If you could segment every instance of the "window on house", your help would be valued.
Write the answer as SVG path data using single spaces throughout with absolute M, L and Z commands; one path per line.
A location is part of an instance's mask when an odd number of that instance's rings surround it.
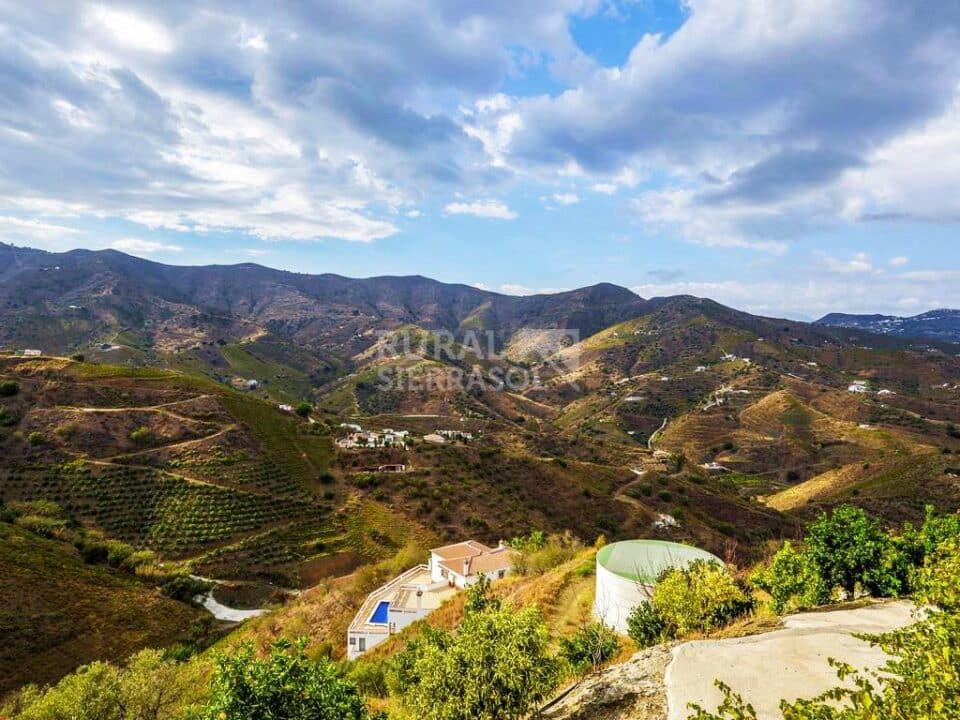
M 505 570 L 502 569 L 498 571 L 498 578 L 501 579 L 505 577 Z
M 449 578 L 448 577 L 448 570 L 446 569 L 441 569 L 441 577 L 445 579 Z
M 359 646 L 358 648 L 360 652 L 364 652 L 366 648 L 366 639 L 362 637 L 360 638 L 359 639 Z
M 349 643 L 351 646 L 355 646 L 356 644 L 356 637 L 352 637 L 352 635 L 349 639 Z

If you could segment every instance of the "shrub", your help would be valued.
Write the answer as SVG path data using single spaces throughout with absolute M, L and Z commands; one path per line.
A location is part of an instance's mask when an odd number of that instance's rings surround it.
M 210 697 L 199 715 L 199 720 L 325 720 L 364 720 L 370 715 L 354 684 L 339 675 L 330 660 L 311 661 L 305 654 L 306 638 L 293 643 L 282 638 L 275 641 L 267 658 L 256 659 L 252 643 L 243 643 L 233 655 L 219 655 L 216 660 L 217 668 L 211 683 Z
M 673 634 L 662 614 L 649 602 L 642 602 L 632 610 L 627 619 L 628 635 L 641 649 L 662 643 L 672 639 Z
M 675 569 L 666 573 L 655 586 L 653 594 L 653 604 L 669 624 L 673 625 L 680 636 L 695 631 L 708 632 L 727 623 L 750 609 L 751 605 L 746 595 L 722 566 L 714 562 L 696 561 L 684 570 Z
M 19 385 L 16 381 L 10 380 L 0 381 L 0 396 L 9 397 L 16 395 L 20 389 Z
M 154 433 L 149 427 L 141 426 L 132 431 L 129 435 L 129 439 L 138 445 L 150 445 L 154 440 Z
M 806 609 L 826 602 L 829 598 L 829 590 L 823 582 L 817 568 L 806 554 L 795 549 L 788 540 L 766 566 L 759 567 L 751 576 L 750 580 L 756 587 L 765 591 L 771 595 L 773 611 L 781 613 L 788 609 Z
M 188 575 L 177 575 L 164 582 L 160 589 L 165 595 L 182 601 L 189 602 L 194 597 L 208 591 L 213 587 L 212 583 L 192 577 Z
M 40 431 L 34 431 L 29 433 L 28 437 L 28 441 L 31 446 L 39 446 L 45 443 L 45 436 Z
M 295 413 L 301 417 L 306 418 L 313 411 L 313 407 L 310 403 L 306 402 L 301 402 L 296 405 L 295 409 Z
M 18 419 L 14 413 L 4 406 L 0 405 L 0 426 L 7 427 L 17 424 Z
M 578 674 L 584 674 L 590 671 L 598 669 L 608 661 L 619 653 L 621 646 L 618 636 L 612 629 L 602 622 L 593 622 L 579 628 L 572 636 L 561 638 L 560 643 L 560 655 L 567 660 Z

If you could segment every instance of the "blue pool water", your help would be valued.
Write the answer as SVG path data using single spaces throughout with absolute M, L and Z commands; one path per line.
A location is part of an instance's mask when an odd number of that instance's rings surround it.
M 388 617 L 389 601 L 384 601 L 379 603 L 377 607 L 370 618 L 370 623 L 380 623 L 384 624 L 388 622 Z

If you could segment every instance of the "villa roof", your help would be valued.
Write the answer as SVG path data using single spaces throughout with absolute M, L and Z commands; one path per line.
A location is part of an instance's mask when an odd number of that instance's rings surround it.
M 486 553 L 492 552 L 492 549 L 476 541 L 470 540 L 445 546 L 431 550 L 431 552 L 441 558 L 441 560 L 449 560 L 466 558 Z

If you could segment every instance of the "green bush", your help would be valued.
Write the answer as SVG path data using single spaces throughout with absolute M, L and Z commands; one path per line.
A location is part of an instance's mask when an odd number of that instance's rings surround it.
M 31 446 L 39 446 L 45 443 L 45 436 L 40 431 L 34 431 L 29 433 L 28 437 L 28 441 Z
M 788 540 L 766 566 L 762 566 L 755 570 L 750 579 L 754 586 L 771 594 L 773 611 L 781 613 L 788 609 L 805 609 L 825 603 L 829 598 L 829 590 L 823 582 L 817 567 L 806 554 L 795 549 Z
M 584 674 L 590 671 L 598 669 L 620 652 L 621 644 L 619 637 L 611 628 L 601 622 L 593 622 L 579 628 L 572 636 L 561 638 L 560 643 L 560 654 L 578 674 Z
M 0 396 L 6 397 L 10 397 L 15 395 L 19 392 L 20 388 L 19 384 L 15 381 L 11 380 L 0 381 Z
M 129 439 L 138 445 L 146 446 L 152 444 L 154 440 L 154 434 L 151 428 L 143 426 L 141 426 L 132 431 L 129 435 Z
M 355 685 L 338 674 L 334 665 L 327 659 L 312 661 L 305 654 L 306 638 L 293 643 L 281 638 L 274 643 L 267 658 L 256 659 L 252 643 L 245 643 L 232 655 L 219 655 L 216 661 L 217 669 L 212 680 L 209 700 L 198 716 L 199 720 L 365 720 L 369 713 Z
M 296 414 L 304 418 L 308 417 L 312 411 L 314 407 L 309 403 L 305 402 L 301 402 L 296 405 L 295 410 Z
M 666 642 L 673 638 L 673 633 L 663 615 L 649 602 L 642 602 L 632 610 L 627 619 L 628 636 L 642 649 Z
M 666 621 L 676 629 L 677 634 L 682 635 L 695 631 L 708 632 L 727 623 L 751 609 L 751 601 L 722 566 L 715 562 L 696 561 L 685 569 L 675 569 L 666 573 L 654 587 L 653 604 Z
M 196 596 L 204 593 L 210 590 L 214 586 L 211 582 L 195 578 L 188 575 L 176 575 L 163 583 L 160 589 L 167 596 L 183 601 L 188 602 Z
M 0 405 L 0 426 L 7 427 L 14 425 L 18 422 L 18 419 L 14 413 L 4 406 Z

